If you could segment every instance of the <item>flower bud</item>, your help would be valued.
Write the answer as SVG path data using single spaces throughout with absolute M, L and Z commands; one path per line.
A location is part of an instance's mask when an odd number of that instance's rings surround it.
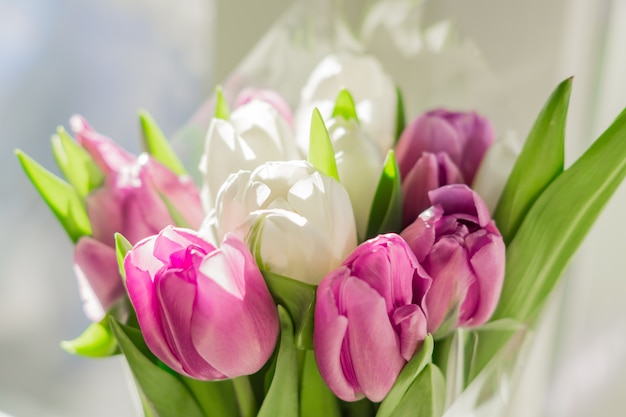
M 158 235 L 141 240 L 127 255 L 124 263 L 127 279 L 127 287 L 146 344 L 155 355 L 176 372 L 198 379 L 209 380 L 228 378 L 251 374 L 259 370 L 274 351 L 279 327 L 277 311 L 261 274 L 245 244 L 232 235 L 227 236 L 219 250 L 191 230 L 166 227 Z
M 404 226 L 410 224 L 420 212 L 428 208 L 428 191 L 441 186 L 457 183 L 471 184 L 486 152 L 494 140 L 494 133 L 489 121 L 474 112 L 452 112 L 442 109 L 437 109 L 424 114 L 409 124 L 402 134 L 397 145 L 396 153 L 403 183 L 403 198 L 405 203 Z M 426 157 L 426 153 L 438 155 L 434 161 L 433 156 Z
M 397 234 L 385 234 L 364 242 L 345 260 L 341 266 L 327 275 L 318 287 L 316 300 L 314 338 L 314 350 L 320 373 L 332 391 L 340 398 L 346 401 L 354 401 L 364 396 L 375 402 L 381 401 L 388 393 L 406 362 L 410 360 L 426 336 L 426 318 L 420 304 L 430 285 L 430 278 L 423 270 L 406 242 Z
M 220 187 L 225 182 L 229 175 L 240 170 L 252 170 L 267 161 L 299 159 L 300 155 L 294 142 L 292 129 L 275 108 L 269 103 L 257 100 L 253 100 L 236 108 L 231 114 L 229 120 L 214 118 L 211 122 L 206 139 L 205 152 L 200 163 L 200 169 L 204 175 L 203 201 L 207 212 L 214 207 L 216 197 Z
M 302 90 L 300 105 L 296 115 L 296 127 L 299 144 L 306 154 L 308 146 L 311 113 L 316 106 L 325 120 L 330 120 L 335 104 L 335 100 L 340 91 L 344 89 L 348 90 L 353 97 L 361 125 L 365 133 L 377 143 L 381 155 L 385 155 L 392 146 L 395 138 L 397 103 L 396 91 L 393 81 L 384 69 L 381 63 L 372 56 L 345 53 L 341 54 L 330 55 L 323 59 L 312 72 Z
M 457 327 L 476 326 L 484 324 L 492 314 L 498 302 L 504 278 L 505 248 L 502 238 L 480 196 L 465 185 L 458 184 L 441 187 L 429 193 L 432 207 L 424 212 L 408 227 L 401 234 L 415 254 L 417 259 L 432 279 L 432 285 L 425 297 L 424 307 L 428 320 L 428 332 L 433 333 L 444 334 Z
M 123 293 L 123 286 L 116 262 L 114 235 L 118 231 L 133 244 L 146 237 L 157 233 L 164 227 L 175 223 L 171 209 L 190 227 L 199 227 L 203 217 L 198 191 L 189 177 L 180 177 L 146 154 L 136 157 L 127 152 L 110 139 L 95 132 L 82 117 L 76 116 L 71 119 L 72 128 L 80 145 L 88 152 L 105 176 L 103 186 L 89 194 L 86 199 L 87 211 L 92 230 L 92 237 L 82 237 L 75 248 L 75 267 L 84 295 L 93 294 L 97 299 L 85 298 L 88 315 L 94 321 L 100 320 L 112 302 L 113 295 Z M 86 282 L 92 289 L 84 286 Z
M 214 223 L 218 241 L 227 233 L 234 232 L 246 241 L 261 268 L 315 285 L 330 271 L 338 266 L 356 246 L 356 230 L 353 211 L 348 195 L 343 187 L 333 179 L 320 173 L 306 161 L 267 162 L 253 171 L 244 171 L 231 175 L 220 190 L 217 200 Z

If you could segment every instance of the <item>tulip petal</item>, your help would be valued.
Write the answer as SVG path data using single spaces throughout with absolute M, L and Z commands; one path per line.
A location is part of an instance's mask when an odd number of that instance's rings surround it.
M 340 296 L 348 322 L 348 329 L 345 341 L 350 353 L 350 357 L 361 392 L 372 401 L 377 402 L 382 401 L 391 388 L 405 363 L 400 353 L 399 340 L 388 317 L 384 299 L 364 281 L 354 277 L 349 277 L 344 282 L 341 289 Z
M 427 322 L 423 311 L 417 304 L 409 304 L 400 307 L 393 312 L 392 320 L 394 325 L 399 328 L 400 348 L 401 355 L 407 362 L 411 359 L 426 336 L 427 332 Z
M 84 303 L 84 307 L 88 317 L 93 321 L 99 321 L 104 317 L 104 313 L 125 291 L 121 278 L 118 271 L 117 261 L 114 249 L 90 237 L 83 237 L 77 243 L 74 254 L 74 269 L 78 279 L 80 292 Z

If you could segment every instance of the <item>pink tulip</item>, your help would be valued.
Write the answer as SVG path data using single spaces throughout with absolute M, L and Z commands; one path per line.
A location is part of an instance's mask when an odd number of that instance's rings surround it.
M 124 262 L 129 296 L 137 314 L 138 321 L 147 345 L 156 356 L 177 372 L 197 379 L 208 380 L 231 378 L 256 372 L 263 366 L 274 350 L 279 328 L 277 311 L 263 278 L 250 252 L 243 242 L 231 234 L 226 237 L 219 250 L 191 230 L 167 227 L 158 234 L 140 241 L 127 255 Z
M 78 142 L 91 156 L 105 175 L 104 185 L 87 196 L 86 200 L 87 210 L 92 229 L 92 237 L 82 237 L 75 249 L 75 268 L 80 276 L 84 277 L 83 283 L 88 283 L 102 308 L 91 308 L 89 316 L 92 320 L 100 320 L 111 305 L 112 294 L 120 294 L 124 291 L 119 273 L 112 274 L 108 271 L 117 271 L 114 250 L 114 233 L 119 232 L 133 244 L 146 237 L 156 234 L 164 227 L 176 223 L 164 199 L 171 204 L 189 226 L 196 228 L 200 226 L 203 215 L 198 191 L 190 178 L 180 177 L 146 154 L 135 157 L 127 152 L 110 139 L 95 132 L 82 117 L 76 116 L 70 121 Z M 94 305 L 93 299 L 86 302 Z
M 386 234 L 367 241 L 356 248 L 340 267 L 327 275 L 318 287 L 315 313 L 314 350 L 320 373 L 332 391 L 340 398 L 346 401 L 354 401 L 364 396 L 375 402 L 381 401 L 388 393 L 403 367 L 420 346 L 426 335 L 426 320 L 420 301 L 427 292 L 431 281 L 404 240 L 396 234 Z
M 488 120 L 473 112 L 452 112 L 442 109 L 437 109 L 424 114 L 409 124 L 402 134 L 397 146 L 396 153 L 401 174 L 404 203 L 404 226 L 410 224 L 420 212 L 429 207 L 428 198 L 428 191 L 445 185 L 458 183 L 471 184 L 486 152 L 494 140 L 494 131 Z
M 293 127 L 293 118 L 291 108 L 284 97 L 274 90 L 265 89 L 247 88 L 240 92 L 235 101 L 234 107 L 238 107 L 246 104 L 254 100 L 258 100 L 266 102 L 276 109 L 276 110 L 291 127 Z
M 432 285 L 425 297 L 424 309 L 428 319 L 428 331 L 432 333 L 438 330 L 442 335 L 456 327 L 477 326 L 484 324 L 492 314 L 497 304 L 504 279 L 505 247 L 501 236 L 480 196 L 465 185 L 458 184 L 441 187 L 429 193 L 432 207 L 424 212 L 408 227 L 401 234 L 415 254 L 417 259 L 432 279 Z

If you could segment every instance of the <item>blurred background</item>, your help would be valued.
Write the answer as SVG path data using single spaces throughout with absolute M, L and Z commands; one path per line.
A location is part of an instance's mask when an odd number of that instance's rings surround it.
M 567 134 L 567 162 L 575 160 L 626 105 L 626 56 L 623 52 L 626 33 L 626 0 L 499 0 L 384 0 L 378 1 L 340 0 L 169 0 L 0 0 L 0 227 L 5 237 L 0 240 L 0 410 L 15 417 L 138 416 L 127 370 L 121 358 L 90 360 L 68 355 L 59 348 L 59 340 L 75 338 L 89 324 L 83 313 L 71 266 L 72 244 L 23 174 L 12 151 L 18 147 L 45 166 L 56 172 L 49 139 L 58 124 L 66 125 L 71 114 L 82 113 L 94 127 L 136 153 L 139 149 L 138 108 L 147 109 L 179 147 L 186 148 L 181 130 L 219 82 L 237 88 L 269 75 L 266 70 L 285 64 L 277 45 L 306 22 L 315 22 L 310 31 L 319 36 L 318 52 L 335 47 L 351 48 L 348 33 L 358 34 L 368 52 L 376 53 L 404 89 L 410 116 L 435 105 L 479 110 L 492 120 L 499 132 L 513 131 L 523 139 L 542 105 L 556 84 L 572 74 L 575 78 Z M 560 287 L 527 364 L 522 387 L 533 400 L 516 403 L 515 416 L 623 416 L 626 412 L 626 309 L 626 257 L 624 251 L 626 188 L 621 187 L 580 249 Z M 348 21 L 347 33 L 328 33 L 326 24 L 332 14 L 340 14 Z M 538 374 L 543 385 L 531 382 Z M 193 122 L 202 128 L 201 116 Z

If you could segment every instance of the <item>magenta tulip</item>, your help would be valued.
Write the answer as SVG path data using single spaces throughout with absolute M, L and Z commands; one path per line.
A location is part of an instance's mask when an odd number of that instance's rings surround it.
M 231 378 L 256 372 L 264 365 L 274 350 L 279 328 L 277 311 L 260 271 L 246 245 L 232 235 L 227 236 L 219 250 L 191 230 L 167 227 L 157 235 L 141 240 L 126 256 L 124 266 L 126 272 L 128 293 L 137 314 L 138 321 L 147 345 L 156 356 L 177 372 L 197 379 L 208 380 Z
M 426 335 L 426 320 L 420 301 L 428 291 L 431 280 L 421 267 L 405 241 L 397 234 L 386 234 L 367 241 L 356 248 L 340 267 L 327 275 L 318 287 L 315 313 L 314 350 L 320 373 L 332 391 L 340 398 L 346 401 L 354 401 L 364 396 L 375 402 L 381 401 L 388 393 L 403 367 L 420 346 Z
M 465 185 L 458 184 L 445 186 L 429 192 L 432 207 L 421 214 L 401 235 L 408 243 L 415 254 L 417 259 L 432 279 L 432 285 L 425 297 L 423 306 L 428 319 L 428 331 L 432 333 L 444 334 L 457 327 L 481 326 L 489 319 L 497 304 L 504 279 L 505 247 L 501 236 L 480 196 Z
M 190 227 L 198 228 L 204 218 L 198 191 L 190 178 L 178 176 L 146 154 L 135 157 L 127 152 L 110 139 L 95 132 L 82 117 L 76 116 L 70 121 L 78 142 L 87 151 L 104 174 L 104 184 L 86 197 L 87 210 L 92 230 L 92 236 L 81 238 L 75 250 L 75 268 L 83 283 L 88 283 L 101 307 L 96 309 L 97 302 L 87 298 L 89 317 L 93 320 L 101 319 L 114 300 L 114 294 L 124 293 L 120 273 L 109 273 L 117 270 L 114 249 L 114 233 L 119 232 L 133 244 L 146 237 L 156 234 L 164 227 L 175 223 L 173 215 L 168 208 L 168 203 Z
M 402 134 L 397 146 L 396 153 L 401 174 L 404 205 L 403 221 L 405 226 L 411 223 L 421 212 L 429 207 L 428 192 L 444 185 L 460 183 L 471 184 L 486 152 L 494 140 L 494 131 L 487 119 L 473 112 L 450 112 L 441 108 L 424 114 L 409 124 Z

